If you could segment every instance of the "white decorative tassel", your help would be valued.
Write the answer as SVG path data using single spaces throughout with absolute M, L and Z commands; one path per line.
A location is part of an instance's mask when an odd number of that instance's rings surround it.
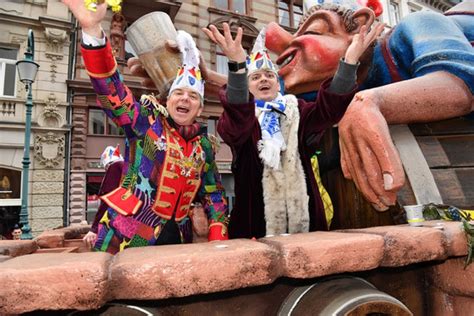
M 193 39 L 191 35 L 183 30 L 178 30 L 177 41 L 178 47 L 183 56 L 183 64 L 189 68 L 194 67 L 199 67 L 199 52 Z

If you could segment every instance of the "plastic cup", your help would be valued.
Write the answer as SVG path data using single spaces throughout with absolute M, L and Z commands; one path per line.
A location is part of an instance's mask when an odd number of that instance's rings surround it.
M 407 220 L 410 226 L 422 226 L 425 220 L 423 216 L 423 207 L 422 203 L 417 205 L 408 205 L 404 206 L 404 209 L 406 213 Z

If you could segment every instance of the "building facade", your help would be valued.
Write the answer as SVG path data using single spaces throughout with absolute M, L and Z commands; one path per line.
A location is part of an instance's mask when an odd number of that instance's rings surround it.
M 455 5 L 461 2 L 460 0 L 416 0 L 412 1 L 408 0 L 381 0 L 384 10 L 380 20 L 385 23 L 390 27 L 395 26 L 400 20 L 402 18 L 411 13 L 428 10 L 442 13 L 446 11 Z
M 25 133 L 25 104 L 27 93 L 23 84 L 19 81 L 15 64 L 17 60 L 23 59 L 27 45 L 28 29 L 32 29 L 35 36 L 35 52 L 34 59 L 40 66 L 36 79 L 32 87 L 33 103 L 30 151 L 28 206 L 30 227 L 34 236 L 44 230 L 63 226 L 66 206 L 66 188 L 65 181 L 67 174 L 67 142 L 69 134 L 67 88 L 66 81 L 70 68 L 69 51 L 71 24 L 67 10 L 60 1 L 32 0 L 22 1 L 2 1 L 0 8 L 0 235 L 8 235 L 13 225 L 17 223 L 21 202 L 21 178 Z

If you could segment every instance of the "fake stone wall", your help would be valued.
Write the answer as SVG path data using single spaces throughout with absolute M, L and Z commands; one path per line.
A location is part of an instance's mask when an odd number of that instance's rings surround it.
M 158 300 L 231 290 L 271 284 L 282 277 L 297 279 L 309 279 L 343 273 L 375 272 L 379 269 L 411 267 L 416 264 L 425 263 L 421 269 L 426 279 L 424 283 L 428 305 L 410 306 L 411 302 L 403 302 L 412 310 L 426 308 L 429 315 L 467 315 L 474 309 L 474 264 L 463 270 L 464 258 L 459 258 L 467 254 L 467 243 L 459 222 L 434 222 L 427 222 L 426 227 L 388 226 L 330 232 L 319 232 L 263 238 L 256 241 L 243 239 L 218 242 L 128 249 L 114 256 L 106 253 L 93 252 L 71 253 L 40 253 L 46 250 L 66 251 L 71 239 L 76 239 L 89 230 L 89 226 L 76 226 L 46 232 L 33 241 L 0 241 L 0 284 L 9 285 L 0 287 L 0 314 L 19 313 L 37 310 L 52 310 L 73 309 L 84 310 L 95 309 L 112 300 Z M 400 278 L 397 282 L 409 288 L 413 280 Z

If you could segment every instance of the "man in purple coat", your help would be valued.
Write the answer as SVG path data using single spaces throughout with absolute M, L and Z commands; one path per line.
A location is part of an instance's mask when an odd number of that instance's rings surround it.
M 107 146 L 101 156 L 101 164 L 105 170 L 105 174 L 100 187 L 98 194 L 100 196 L 107 194 L 117 188 L 120 184 L 124 164 L 124 160 L 119 150 L 118 144 L 117 147 Z M 84 237 L 83 240 L 89 247 L 93 246 L 97 238 L 98 226 L 100 220 L 107 209 L 107 204 L 101 201 L 90 230 Z
M 367 26 L 361 25 L 345 55 L 333 80 L 327 80 L 322 84 L 316 102 L 307 102 L 298 99 L 293 95 L 283 95 L 279 93 L 280 88 L 275 67 L 264 49 L 264 39 L 262 35 L 258 37 L 252 55 L 247 58 L 241 44 L 242 32 L 241 28 L 233 40 L 228 24 L 224 24 L 224 35 L 212 25 L 204 31 L 229 59 L 229 70 L 228 85 L 220 90 L 220 99 L 225 110 L 218 123 L 218 132 L 226 143 L 231 147 L 233 154 L 233 162 L 232 169 L 235 181 L 236 202 L 231 214 L 229 233 L 231 238 L 246 238 L 285 233 L 298 233 L 312 231 L 318 229 L 327 229 L 320 194 L 311 167 L 311 158 L 315 151 L 313 142 L 308 141 L 310 135 L 318 134 L 339 121 L 343 115 L 356 90 L 356 73 L 359 57 L 383 29 L 381 25 L 373 28 L 367 35 Z

